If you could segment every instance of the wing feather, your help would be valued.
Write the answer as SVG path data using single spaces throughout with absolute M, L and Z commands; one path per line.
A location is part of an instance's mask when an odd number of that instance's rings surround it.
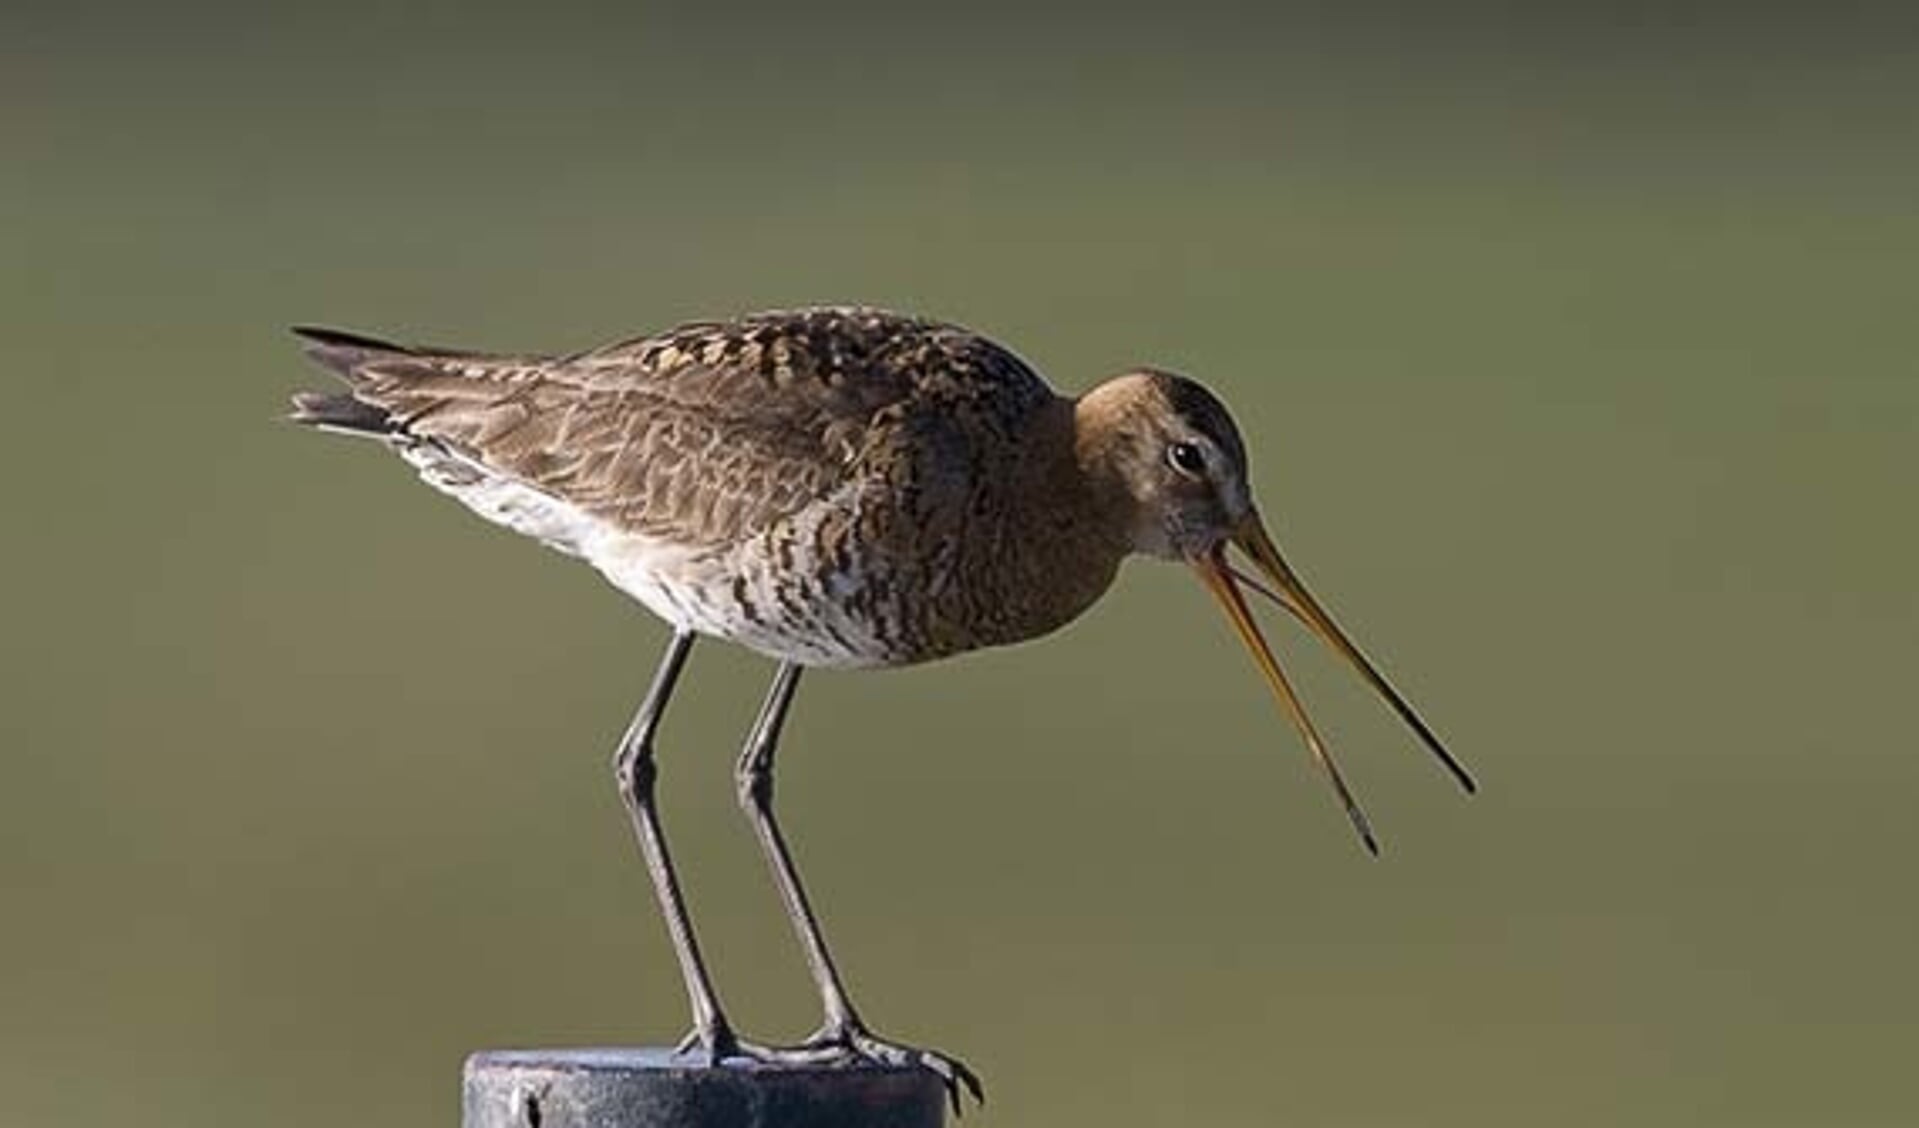
M 693 324 L 570 356 L 530 357 L 412 349 L 334 331 L 306 331 L 310 354 L 346 378 L 353 400 L 386 414 L 390 439 L 442 444 L 465 458 L 636 534 L 666 538 L 693 548 L 737 544 L 839 490 L 857 475 L 875 437 L 909 411 L 937 411 L 960 400 L 992 402 L 996 414 L 1018 415 L 1053 397 L 1046 385 L 1009 351 L 961 328 L 867 309 L 817 309 L 756 315 L 730 322 Z

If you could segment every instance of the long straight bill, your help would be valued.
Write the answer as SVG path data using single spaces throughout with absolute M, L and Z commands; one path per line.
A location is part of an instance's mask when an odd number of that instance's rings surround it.
M 1250 517 L 1232 541 L 1249 556 L 1272 585 L 1270 589 L 1235 571 L 1221 556 L 1219 564 L 1232 577 L 1236 577 L 1285 608 L 1329 646 L 1347 660 L 1419 738 L 1468 794 L 1478 790 L 1475 781 L 1462 764 L 1444 747 L 1439 738 L 1312 597 L 1276 549 L 1257 517 Z
M 1209 590 L 1220 604 L 1305 740 L 1315 761 L 1326 775 L 1340 799 L 1349 818 L 1368 850 L 1377 856 L 1379 847 L 1368 820 L 1312 723 L 1301 701 L 1273 655 L 1235 583 L 1221 550 L 1194 560 L 1193 566 Z

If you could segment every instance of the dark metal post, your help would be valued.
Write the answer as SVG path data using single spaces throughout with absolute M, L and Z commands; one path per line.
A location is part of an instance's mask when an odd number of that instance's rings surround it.
M 757 1066 L 745 1064 L 711 1067 L 666 1049 L 592 1048 L 479 1052 L 465 1064 L 463 1128 L 942 1128 L 946 1100 L 943 1085 L 933 1074 L 919 1068 Z

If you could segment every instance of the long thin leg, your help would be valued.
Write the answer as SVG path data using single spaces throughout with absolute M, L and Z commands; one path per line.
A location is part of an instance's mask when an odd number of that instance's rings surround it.
M 653 748 L 655 734 L 694 641 L 693 632 L 681 630 L 674 634 L 646 695 L 621 740 L 614 761 L 616 780 L 646 864 L 685 982 L 692 1010 L 693 1033 L 689 1041 L 698 1041 L 712 1062 L 738 1052 L 739 1046 L 718 1002 L 684 903 L 654 799 L 657 770 Z
M 984 1100 L 978 1079 L 964 1064 L 936 1052 L 890 1043 L 872 1035 L 854 1010 L 798 874 L 773 810 L 773 763 L 779 737 L 803 668 L 794 662 L 781 664 L 739 759 L 735 776 L 739 799 L 760 844 L 822 1000 L 825 1020 L 819 1032 L 806 1043 L 810 1049 L 843 1052 L 887 1064 L 919 1066 L 930 1070 L 943 1079 L 956 1112 L 959 1108 L 958 1089 L 963 1084 L 976 1100 Z
M 736 766 L 735 776 L 740 804 L 747 815 L 772 872 L 780 896 L 802 946 L 804 958 L 822 997 L 826 1029 L 845 1028 L 859 1023 L 797 872 L 772 808 L 774 786 L 773 763 L 779 737 L 803 668 L 791 662 L 781 665 Z

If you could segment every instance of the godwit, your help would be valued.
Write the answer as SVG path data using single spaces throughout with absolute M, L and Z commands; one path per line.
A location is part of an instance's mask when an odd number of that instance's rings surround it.
M 957 1109 L 959 1085 L 980 1096 L 978 1080 L 958 1059 L 874 1036 L 850 1003 L 773 813 L 773 758 L 783 721 L 805 668 L 899 666 L 1045 635 L 1077 617 L 1108 588 L 1122 559 L 1134 552 L 1190 564 L 1226 612 L 1371 851 L 1374 834 L 1249 612 L 1240 584 L 1272 598 L 1347 660 L 1469 792 L 1472 778 L 1304 588 L 1268 537 L 1250 496 L 1244 444 L 1223 404 L 1191 379 L 1150 368 L 1127 372 L 1074 399 L 1060 397 L 1005 347 L 956 326 L 864 308 L 821 308 L 694 324 L 573 355 L 501 355 L 397 345 L 327 329 L 298 329 L 310 357 L 346 380 L 346 393 L 296 395 L 294 421 L 383 440 L 432 484 L 491 520 L 582 558 L 672 626 L 672 641 L 615 755 L 616 775 L 690 995 L 693 1028 L 681 1048 L 702 1050 L 709 1064 L 739 1058 L 769 1062 L 869 1061 L 925 1067 L 940 1076 Z M 694 936 L 656 810 L 654 738 L 695 637 L 730 639 L 780 663 L 736 766 L 738 797 L 765 854 L 824 1004 L 822 1027 L 797 1047 L 764 1047 L 739 1038 L 723 1012 Z M 1228 562 L 1229 545 L 1249 557 L 1264 583 Z

